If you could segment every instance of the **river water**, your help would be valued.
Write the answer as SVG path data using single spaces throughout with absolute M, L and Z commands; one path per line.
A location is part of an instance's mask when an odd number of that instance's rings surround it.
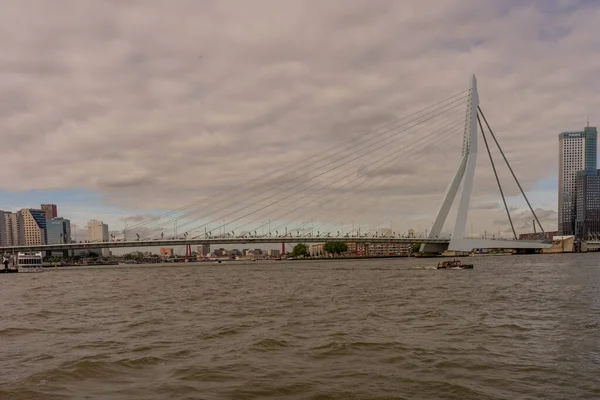
M 428 270 L 438 259 L 397 259 L 204 264 L 51 269 L 41 274 L 0 274 L 0 399 L 525 399 L 600 399 L 600 254 L 473 257 L 475 270 Z

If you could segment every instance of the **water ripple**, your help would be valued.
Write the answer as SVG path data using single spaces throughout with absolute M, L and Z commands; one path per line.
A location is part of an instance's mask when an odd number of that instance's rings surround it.
M 0 399 L 142 398 L 147 399 L 449 399 L 600 399 L 600 271 L 595 254 L 572 256 L 474 257 L 474 271 L 433 271 L 431 260 L 411 259 L 202 265 L 53 269 L 39 275 L 0 279 Z

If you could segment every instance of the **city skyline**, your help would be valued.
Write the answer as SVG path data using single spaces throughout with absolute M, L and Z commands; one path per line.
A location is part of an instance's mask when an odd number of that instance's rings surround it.
M 81 237 L 88 219 L 96 218 L 110 225 L 112 234 L 135 222 L 244 182 L 284 163 L 302 161 L 318 148 L 351 140 L 369 130 L 464 89 L 470 72 L 479 76 L 481 102 L 547 231 L 555 229 L 557 188 L 556 134 L 589 124 L 598 126 L 600 103 L 595 89 L 588 84 L 598 78 L 595 50 L 599 40 L 592 29 L 600 14 L 599 5 L 588 1 L 571 2 L 569 6 L 541 1 L 486 4 L 472 1 L 395 3 L 346 1 L 331 9 L 316 2 L 291 2 L 282 7 L 259 1 L 252 6 L 223 2 L 217 5 L 194 4 L 185 10 L 150 1 L 141 8 L 124 4 L 118 9 L 103 5 L 75 7 L 67 16 L 54 4 L 31 15 L 19 2 L 10 3 L 2 17 L 2 38 L 21 37 L 19 46 L 4 38 L 5 50 L 0 58 L 8 73 L 0 76 L 7 107 L 0 117 L 6 132 L 5 162 L 21 167 L 0 177 L 0 209 L 9 210 L 38 206 L 42 201 L 60 205 L 60 214 L 73 222 L 73 237 Z M 430 224 L 447 180 L 427 181 L 411 171 L 413 181 L 402 189 L 410 192 L 410 205 L 398 206 L 391 189 L 380 197 L 389 214 L 371 224 L 393 222 L 398 230 L 417 229 L 424 232 Z M 476 232 L 508 229 L 489 167 L 478 168 L 469 223 Z M 508 200 L 515 213 L 520 232 L 531 224 L 515 188 L 507 188 Z M 21 165 L 18 158 L 35 140 L 45 140 L 44 153 Z M 427 21 L 427 28 L 416 37 L 410 33 Z M 143 14 L 143 21 L 133 24 L 130 15 Z M 25 19 L 33 29 L 24 33 L 20 28 Z M 49 100 L 57 92 L 63 93 L 59 101 Z M 368 198 L 369 193 L 355 192 L 354 196 Z M 269 23 L 275 14 L 280 24 Z

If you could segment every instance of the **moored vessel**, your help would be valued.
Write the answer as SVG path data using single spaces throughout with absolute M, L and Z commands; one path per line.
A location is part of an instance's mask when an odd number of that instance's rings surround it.
M 17 255 L 17 266 L 18 272 L 43 272 L 43 259 L 42 252 L 19 252 Z

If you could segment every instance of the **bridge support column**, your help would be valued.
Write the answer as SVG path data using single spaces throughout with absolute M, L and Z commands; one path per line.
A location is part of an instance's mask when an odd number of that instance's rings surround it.
M 464 132 L 463 137 L 462 160 L 452 181 L 448 187 L 434 223 L 428 237 L 433 238 L 439 237 L 451 207 L 462 183 L 462 190 L 455 224 L 448 250 L 462 250 L 454 247 L 453 242 L 462 240 L 464 238 L 468 212 L 469 208 L 477 156 L 477 110 L 479 104 L 477 86 L 477 80 L 473 74 L 471 81 L 470 92 L 468 98 Z M 422 244 L 420 251 L 430 253 L 438 253 L 441 246 L 433 244 Z

